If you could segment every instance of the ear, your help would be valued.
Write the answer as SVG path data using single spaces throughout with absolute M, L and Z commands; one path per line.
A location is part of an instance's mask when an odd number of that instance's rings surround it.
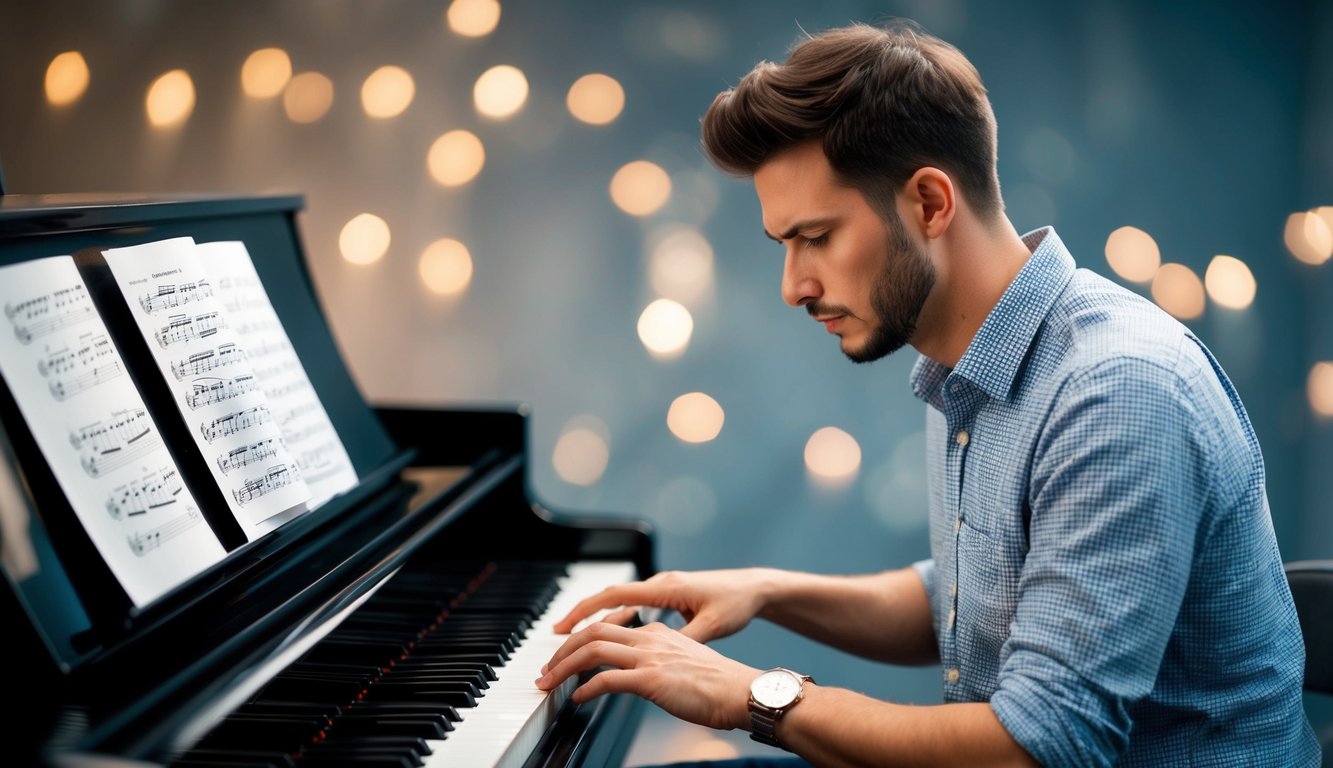
M 904 186 L 904 192 L 909 208 L 910 222 L 928 239 L 937 238 L 947 230 L 957 212 L 956 190 L 949 176 L 941 170 L 933 167 L 924 167 L 917 170 Z

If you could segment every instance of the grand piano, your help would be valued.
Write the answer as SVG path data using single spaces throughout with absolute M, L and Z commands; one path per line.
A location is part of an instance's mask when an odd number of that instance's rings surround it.
M 564 766 L 620 764 L 642 713 L 640 700 L 617 694 L 578 706 L 569 701 L 572 684 L 546 695 L 533 688 L 538 669 L 560 642 L 549 627 L 573 602 L 607 585 L 650 576 L 655 567 L 649 530 L 640 522 L 559 512 L 534 501 L 527 486 L 527 426 L 525 410 L 374 407 L 362 398 L 343 363 L 314 289 L 295 221 L 304 201 L 298 197 L 0 196 L 0 268 L 55 255 L 74 255 L 94 294 L 107 267 L 77 255 L 189 235 L 197 241 L 241 240 L 355 468 L 355 485 L 317 507 L 250 541 L 219 529 L 226 556 L 144 605 L 132 601 L 94 548 L 8 387 L 0 387 L 0 534 L 5 578 L 0 603 L 12 678 L 5 764 L 232 766 Z M 216 504 L 202 459 L 189 450 L 162 384 L 144 371 L 145 350 L 121 341 L 130 371 L 199 504 Z

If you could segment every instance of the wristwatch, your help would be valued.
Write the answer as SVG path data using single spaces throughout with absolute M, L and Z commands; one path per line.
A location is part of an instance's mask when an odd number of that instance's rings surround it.
M 751 738 L 758 742 L 785 749 L 776 739 L 775 728 L 778 721 L 786 712 L 802 699 L 805 681 L 815 682 L 810 676 L 779 667 L 761 673 L 751 684 L 749 702 L 752 729 Z

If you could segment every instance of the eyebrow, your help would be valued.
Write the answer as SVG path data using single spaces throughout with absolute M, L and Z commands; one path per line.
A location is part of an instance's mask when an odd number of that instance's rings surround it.
M 792 226 L 785 232 L 778 236 L 770 233 L 765 229 L 764 234 L 769 238 L 779 243 L 794 237 L 801 231 L 823 227 L 833 223 L 834 219 L 830 217 L 826 217 L 798 222 Z

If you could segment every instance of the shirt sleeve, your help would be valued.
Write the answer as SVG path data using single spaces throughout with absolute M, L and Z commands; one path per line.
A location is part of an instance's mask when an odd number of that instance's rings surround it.
M 936 567 L 933 559 L 925 559 L 913 563 L 911 567 L 917 574 L 923 583 L 929 600 L 931 605 L 934 606 L 935 582 Z
M 1030 489 L 1029 550 L 1020 576 L 1018 601 L 1010 635 L 1002 649 L 997 689 L 991 699 L 992 709 L 1013 738 L 1044 766 L 1110 766 L 1127 748 L 1132 726 L 1128 707 L 1151 692 L 1188 584 L 1193 552 L 1205 514 L 1209 486 L 1207 442 L 1180 375 L 1156 362 L 1128 358 L 1105 361 L 1068 381 L 1035 449 Z

